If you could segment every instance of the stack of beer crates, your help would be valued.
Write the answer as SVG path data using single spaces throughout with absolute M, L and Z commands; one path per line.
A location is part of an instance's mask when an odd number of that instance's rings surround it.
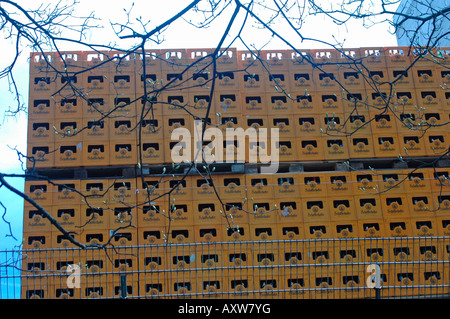
M 185 293 L 213 296 L 292 297 L 361 297 L 353 288 L 365 288 L 367 274 L 364 263 L 387 261 L 382 271 L 387 286 L 425 285 L 429 282 L 442 284 L 449 266 L 443 262 L 437 269 L 401 268 L 389 261 L 449 259 L 448 241 L 431 239 L 419 245 L 409 237 L 449 236 L 450 210 L 449 167 L 423 167 L 391 166 L 404 158 L 437 159 L 448 150 L 449 133 L 445 124 L 450 120 L 448 50 L 437 51 L 434 58 L 422 58 L 410 68 L 415 56 L 405 47 L 333 50 L 266 50 L 258 53 L 228 49 L 217 51 L 211 49 L 153 50 L 143 55 L 112 51 L 94 52 L 32 53 L 30 60 L 30 80 L 27 170 L 50 174 L 50 180 L 30 178 L 25 181 L 25 193 L 48 212 L 82 244 L 110 244 L 116 249 L 79 251 L 32 204 L 24 202 L 24 249 L 30 249 L 23 266 L 35 275 L 56 270 L 57 275 L 46 277 L 45 284 L 28 275 L 23 286 L 24 296 L 54 297 L 67 296 L 66 271 L 69 264 L 80 264 L 82 273 L 106 274 L 98 277 L 82 276 L 82 289 L 72 290 L 70 297 L 119 297 L 120 274 L 126 273 L 130 289 L 127 293 L 134 296 L 169 296 Z M 224 157 L 223 163 L 213 162 L 209 168 L 224 166 L 231 157 L 234 163 L 258 167 L 277 147 L 281 169 L 275 174 L 262 174 L 259 169 L 236 171 L 231 169 L 206 175 L 195 170 L 181 170 L 174 174 L 173 151 L 181 142 L 172 134 L 176 128 L 187 128 L 193 140 L 198 119 L 226 135 L 226 129 L 269 128 L 268 139 L 256 142 L 245 140 L 244 147 L 235 142 L 213 150 L 216 158 Z M 271 141 L 270 128 L 279 128 L 279 139 Z M 53 253 L 54 248 L 70 249 L 70 253 Z M 206 138 L 202 145 L 207 148 L 212 139 Z M 411 294 L 427 293 L 423 290 L 411 290 Z M 395 288 L 385 294 L 395 295 Z M 36 289 L 42 284 L 49 289 Z

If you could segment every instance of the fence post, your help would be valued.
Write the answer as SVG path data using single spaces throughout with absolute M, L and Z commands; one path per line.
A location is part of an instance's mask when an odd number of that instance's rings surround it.
M 375 289 L 375 299 L 381 299 L 381 288 L 377 287 L 373 288 Z
M 123 299 L 127 298 L 127 290 L 126 279 L 126 275 L 121 275 L 120 278 L 120 288 L 121 294 L 120 298 Z
M 376 300 L 381 298 L 381 269 L 379 265 L 377 264 L 371 264 L 367 266 L 367 272 L 371 273 L 368 277 L 366 281 L 367 286 L 371 288 L 375 289 L 375 296 Z

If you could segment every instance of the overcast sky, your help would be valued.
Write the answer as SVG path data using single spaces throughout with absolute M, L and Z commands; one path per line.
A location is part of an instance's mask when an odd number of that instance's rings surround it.
M 369 29 L 363 27 L 361 22 L 350 23 L 341 28 L 320 18 L 309 17 L 302 30 L 306 36 L 317 37 L 326 41 L 333 41 L 333 35 L 340 41 L 345 40 L 345 47 L 362 47 L 395 46 L 397 42 L 395 38 L 388 30 L 388 24 L 377 25 Z M 164 42 L 161 47 L 170 48 L 207 48 L 214 47 L 221 36 L 226 23 L 226 18 L 230 16 L 230 9 L 222 20 L 215 21 L 212 27 L 202 30 L 192 27 L 181 21 L 168 29 L 164 35 Z M 16 153 L 9 148 L 16 147 L 24 152 L 26 151 L 26 138 L 27 130 L 25 113 L 15 118 L 4 118 L 0 128 L 0 166 L 2 172 L 21 172 Z M 110 20 L 119 21 L 125 17 L 123 8 L 128 8 L 133 1 L 124 0 L 117 2 L 102 0 L 91 1 L 80 0 L 79 11 L 81 15 L 93 10 L 97 18 L 105 25 L 104 29 L 93 29 L 89 35 L 89 39 L 95 42 L 118 41 L 109 25 Z M 163 22 L 188 3 L 186 0 L 152 1 L 141 1 L 135 5 L 133 18 L 142 15 L 144 20 L 150 19 L 152 28 Z M 17 196 L 12 195 L 8 190 L 0 188 L 0 200 L 6 205 L 8 210 L 5 218 L 13 223 L 13 232 L 21 240 L 23 203 Z M 14 74 L 25 102 L 28 94 L 28 52 L 26 48 L 14 70 Z M 0 81 L 0 111 L 2 115 L 9 105 L 14 105 L 14 96 L 8 91 L 8 83 L 5 79 Z M 270 34 L 251 28 L 245 35 L 245 40 L 252 44 L 260 45 L 268 41 Z M 0 68 L 4 67 L 11 58 L 13 52 L 10 41 L 1 39 L 0 62 Z M 4 237 L 9 231 L 4 222 L 0 221 L 0 249 L 9 248 L 19 243 Z M 310 42 L 296 44 L 299 48 L 308 49 L 319 45 Z M 23 181 L 17 179 L 9 181 L 23 190 Z M 270 43 L 271 48 L 283 48 L 281 42 L 275 41 Z M 36 1 L 18 1 L 28 5 L 36 5 Z M 235 47 L 242 48 L 241 43 L 235 43 Z M 4 212 L 0 207 L 0 217 Z M 195 15 L 189 17 L 195 20 Z

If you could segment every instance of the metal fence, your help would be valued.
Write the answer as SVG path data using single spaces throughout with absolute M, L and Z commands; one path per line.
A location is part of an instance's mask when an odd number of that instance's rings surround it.
M 337 298 L 341 299 L 356 298 L 448 297 L 449 292 L 450 237 L 394 237 L 390 238 L 327 239 L 315 240 L 227 242 L 113 247 L 106 249 L 53 249 L 0 251 L 0 297 L 7 298 L 230 298 L 273 298 L 282 299 L 303 298 L 310 299 Z

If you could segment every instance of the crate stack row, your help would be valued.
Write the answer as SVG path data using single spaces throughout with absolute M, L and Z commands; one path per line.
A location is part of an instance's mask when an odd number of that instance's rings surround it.
M 208 152 L 214 155 L 214 161 L 232 162 L 262 163 L 272 156 L 274 146 L 278 149 L 279 162 L 310 161 L 332 161 L 354 159 L 440 156 L 446 152 L 450 137 L 445 128 L 450 116 L 450 110 L 432 110 L 423 113 L 417 121 L 421 128 L 403 126 L 395 115 L 391 113 L 372 115 L 367 114 L 349 115 L 342 113 L 334 113 L 264 116 L 239 116 L 235 114 L 220 118 L 221 124 L 217 123 L 224 140 L 216 144 L 209 140 L 203 140 L 203 147 L 209 147 Z M 171 139 L 173 129 L 164 130 L 153 126 L 143 128 L 140 139 L 136 118 L 115 118 L 99 123 L 92 119 L 60 119 L 52 123 L 46 119 L 37 119 L 30 121 L 29 133 L 33 142 L 29 144 L 29 153 L 37 158 L 36 166 L 42 168 L 92 166 L 134 165 L 139 162 L 143 165 L 172 164 L 172 153 L 179 144 L 179 135 Z M 226 128 L 236 129 L 241 127 L 245 130 L 250 129 L 268 128 L 268 138 L 253 144 L 243 136 L 228 143 Z M 155 123 L 173 125 L 177 128 L 187 128 L 189 132 L 200 131 L 201 126 L 196 126 L 189 116 L 175 115 L 164 122 L 158 119 L 150 120 Z M 196 147 L 193 136 L 189 147 L 190 158 L 195 159 Z M 270 128 L 279 128 L 279 140 L 275 142 L 270 135 Z M 73 134 L 77 127 L 83 127 L 81 132 Z M 141 145 L 141 154 L 137 144 Z M 59 132 L 55 134 L 55 126 Z M 29 167 L 34 164 L 30 160 Z
M 232 296 L 259 297 L 350 298 L 373 297 L 374 291 L 365 290 L 366 267 L 372 262 L 382 263 L 384 284 L 395 287 L 384 290 L 384 295 L 430 293 L 444 293 L 443 287 L 448 281 L 448 240 L 430 238 L 450 235 L 450 193 L 447 188 L 448 169 L 424 169 L 413 172 L 405 169 L 341 172 L 290 173 L 273 175 L 225 175 L 214 179 L 215 186 L 227 208 L 222 208 L 213 190 L 202 177 L 187 177 L 185 186 L 177 189 L 170 225 L 166 217 L 171 205 L 163 200 L 146 203 L 146 186 L 155 187 L 154 198 L 169 190 L 170 183 L 178 180 L 147 176 L 143 184 L 141 179 L 70 180 L 58 182 L 92 196 L 85 204 L 81 197 L 65 188 L 38 182 L 27 182 L 28 195 L 45 208 L 68 230 L 76 232 L 75 239 L 86 244 L 104 244 L 111 238 L 116 250 L 111 250 L 109 257 L 102 251 L 81 252 L 61 250 L 52 252 L 52 248 L 75 248 L 33 207 L 25 207 L 24 248 L 36 250 L 24 260 L 25 267 L 37 273 L 27 279 L 24 291 L 36 294 L 33 284 L 39 287 L 38 292 L 55 293 L 57 288 L 67 294 L 69 290 L 64 288 L 66 273 L 43 281 L 38 275 L 50 270 L 61 274 L 61 263 L 82 265 L 83 290 L 72 289 L 73 297 L 117 297 L 120 275 L 126 274 L 131 293 L 146 296 L 195 294 L 202 293 L 209 297 L 222 297 L 221 293 L 240 293 Z M 123 229 L 114 234 L 110 232 L 130 222 L 135 227 Z M 229 263 L 235 258 L 247 261 L 232 268 Z M 163 246 L 167 242 L 185 246 Z M 410 261 L 410 265 L 390 263 Z M 424 285 L 420 290 L 409 286 Z M 232 225 L 227 224 L 224 213 Z M 214 286 L 206 289 L 202 284 Z
M 280 139 L 274 146 L 280 149 L 280 161 L 296 163 L 356 159 L 392 159 L 400 156 L 437 157 L 447 148 L 449 136 L 444 124 L 449 120 L 450 108 L 446 91 L 448 54 L 440 55 L 439 65 L 422 60 L 406 72 L 406 68 L 414 57 L 406 54 L 405 48 L 364 48 L 345 50 L 345 56 L 331 50 L 285 51 L 263 51 L 259 60 L 247 51 L 223 50 L 218 57 L 216 79 L 210 63 L 212 50 L 172 50 L 147 52 L 144 73 L 142 56 L 110 52 L 105 55 L 89 52 L 67 52 L 62 56 L 33 54 L 31 58 L 28 141 L 28 157 L 36 156 L 36 162 L 28 161 L 28 168 L 53 169 L 96 167 L 96 178 L 44 181 L 26 180 L 25 191 L 81 242 L 88 244 L 104 244 L 109 240 L 117 247 L 132 250 L 138 245 L 146 245 L 129 261 L 136 266 L 126 276 L 141 287 L 153 286 L 152 273 L 142 261 L 163 257 L 168 261 L 161 263 L 164 292 L 177 293 L 191 285 L 191 292 L 202 287 L 200 279 L 212 274 L 204 269 L 189 271 L 177 268 L 178 262 L 197 256 L 194 265 L 199 266 L 198 254 L 166 250 L 153 257 L 151 246 L 166 243 L 186 244 L 191 250 L 197 243 L 231 242 L 221 254 L 242 244 L 250 255 L 246 269 L 226 269 L 229 273 L 214 272 L 223 289 L 236 289 L 236 278 L 256 267 L 244 280 L 255 282 L 258 291 L 274 280 L 283 288 L 286 283 L 295 284 L 294 274 L 271 273 L 272 279 L 259 276 L 287 261 L 288 244 L 273 248 L 272 240 L 331 240 L 315 242 L 301 251 L 310 263 L 316 263 L 317 252 L 326 252 L 326 262 L 342 263 L 342 243 L 332 239 L 448 236 L 450 224 L 449 168 L 410 170 L 376 169 L 348 171 L 326 171 L 278 173 L 273 175 L 251 174 L 213 174 L 215 191 L 204 176 L 146 175 L 135 178 L 111 178 L 103 168 L 118 166 L 135 168 L 144 165 L 172 163 L 171 151 L 178 142 L 171 139 L 173 129 L 183 127 L 194 132 L 194 116 L 205 117 L 207 106 L 211 105 L 207 128 L 219 127 L 224 133 L 226 128 L 280 128 Z M 26 202 L 24 213 L 24 248 L 44 252 L 48 249 L 73 247 L 37 210 Z M 223 156 L 231 155 L 235 162 L 258 163 L 258 156 L 271 153 L 271 139 L 265 143 L 225 146 Z M 113 272 L 104 285 L 118 285 L 119 271 L 107 267 L 108 258 L 98 250 L 79 255 L 76 261 L 90 271 Z M 345 265 L 307 268 L 315 278 L 318 270 L 331 275 L 303 281 L 320 288 L 342 280 L 342 271 L 354 271 Z M 404 250 L 384 246 L 368 251 L 364 242 L 351 241 L 354 254 L 370 257 L 374 251 L 387 249 L 386 257 Z M 38 254 L 37 261 L 24 260 L 24 268 L 45 270 L 56 265 L 59 257 L 52 256 L 46 263 Z M 391 97 L 385 94 L 385 80 L 397 83 Z M 401 125 L 401 121 L 419 125 L 412 130 Z M 263 262 L 261 250 L 271 258 L 269 264 Z M 130 265 L 127 258 L 121 258 L 114 267 L 124 264 Z M 437 272 L 449 271 L 444 262 Z M 145 106 L 141 98 L 146 90 L 148 94 Z M 389 102 L 389 112 L 381 111 L 386 105 L 386 97 Z M 29 281 L 23 284 L 24 291 L 30 291 Z M 209 93 L 213 84 L 215 89 L 212 102 Z M 305 59 L 319 64 L 315 69 Z M 417 247 L 406 246 L 405 250 L 416 251 Z M 446 243 L 438 242 L 440 252 Z M 169 197 L 164 194 L 175 186 Z M 63 76 L 52 68 L 65 71 Z M 217 191 L 224 205 L 216 198 Z M 363 64 L 347 63 L 360 60 Z M 255 246 L 245 241 L 261 243 Z M 108 63 L 106 55 L 114 59 Z M 365 82 L 363 75 L 371 75 Z M 122 228 L 130 223 L 134 227 Z
M 423 295 L 431 296 L 448 293 L 448 265 L 441 261 L 449 259 L 449 241 L 433 238 L 409 238 L 403 237 L 395 240 L 361 241 L 344 240 L 340 241 L 296 241 L 254 242 L 238 245 L 234 243 L 222 243 L 203 245 L 199 243 L 179 246 L 150 245 L 133 247 L 117 245 L 104 251 L 94 250 L 41 250 L 26 254 L 23 262 L 29 269 L 22 294 L 24 298 L 118 298 L 122 297 L 120 275 L 126 275 L 126 296 L 137 298 L 234 298 L 286 298 L 290 299 L 315 298 L 323 299 L 334 298 L 375 298 L 376 291 L 366 285 L 368 276 L 373 270 L 366 268 L 377 263 L 380 267 L 381 297 L 399 297 Z M 75 264 L 79 267 L 79 287 L 67 287 L 68 273 Z
M 450 187 L 448 180 L 450 171 L 447 167 L 446 168 L 410 170 L 412 169 L 286 173 L 271 175 L 249 174 L 233 174 L 215 175 L 211 181 L 201 176 L 174 177 L 148 176 L 144 178 L 94 179 L 56 181 L 57 185 L 41 181 L 26 181 L 26 194 L 47 210 L 63 226 L 72 231 L 77 231 L 75 238 L 86 245 L 93 239 L 103 238 L 98 242 L 105 243 L 109 238 L 110 231 L 130 223 L 135 227 L 122 229 L 131 245 L 182 243 L 258 240 L 272 240 L 409 236 L 448 236 L 450 224 Z M 34 206 L 26 202 L 24 216 L 25 248 L 51 248 L 75 247 L 66 240 Z M 171 203 L 166 194 L 175 186 L 176 190 L 171 193 Z M 79 190 L 84 197 L 69 188 Z M 224 205 L 217 198 L 216 191 Z
M 190 152 L 194 153 L 195 116 L 203 118 L 209 105 L 211 109 L 207 120 L 210 128 L 219 128 L 223 139 L 213 151 L 216 159 L 250 162 L 261 162 L 261 156 L 270 154 L 273 147 L 279 148 L 279 161 L 322 161 L 355 158 L 414 157 L 437 156 L 445 152 L 449 137 L 445 125 L 450 119 L 450 93 L 446 89 L 449 77 L 448 56 L 444 55 L 439 63 L 419 62 L 405 72 L 414 57 L 405 54 L 405 49 L 379 49 L 377 55 L 367 55 L 372 51 L 367 49 L 344 51 L 349 55 L 343 56 L 335 51 L 309 51 L 304 53 L 315 63 L 322 63 L 315 69 L 291 51 L 263 51 L 261 55 L 262 63 L 247 52 L 233 50 L 225 51 L 217 61 L 217 73 L 215 79 L 207 54 L 212 54 L 212 50 L 183 50 L 152 53 L 146 62 L 147 104 L 143 106 L 142 61 L 137 54 L 126 59 L 117 53 L 108 53 L 117 60 L 102 64 L 103 55 L 86 52 L 72 52 L 65 55 L 68 66 L 54 55 L 48 55 L 54 69 L 67 71 L 62 76 L 48 67 L 42 70 L 42 55 L 32 56 L 31 67 L 28 142 L 28 154 L 38 160 L 27 164 L 39 167 L 65 167 L 152 164 L 172 163 L 171 153 L 179 140 L 179 136 L 171 136 L 175 128 L 187 128 L 191 134 Z M 269 130 L 267 141 L 254 144 L 226 136 L 226 128 L 232 129 L 265 128 Z M 279 141 L 271 143 L 270 128 L 279 128 Z M 214 79 L 214 94 L 211 101 L 210 91 Z M 390 92 L 389 81 L 394 81 L 394 90 Z M 167 55 L 173 63 L 164 62 Z M 92 71 L 81 73 L 86 67 Z M 186 65 L 192 66 L 185 72 Z

